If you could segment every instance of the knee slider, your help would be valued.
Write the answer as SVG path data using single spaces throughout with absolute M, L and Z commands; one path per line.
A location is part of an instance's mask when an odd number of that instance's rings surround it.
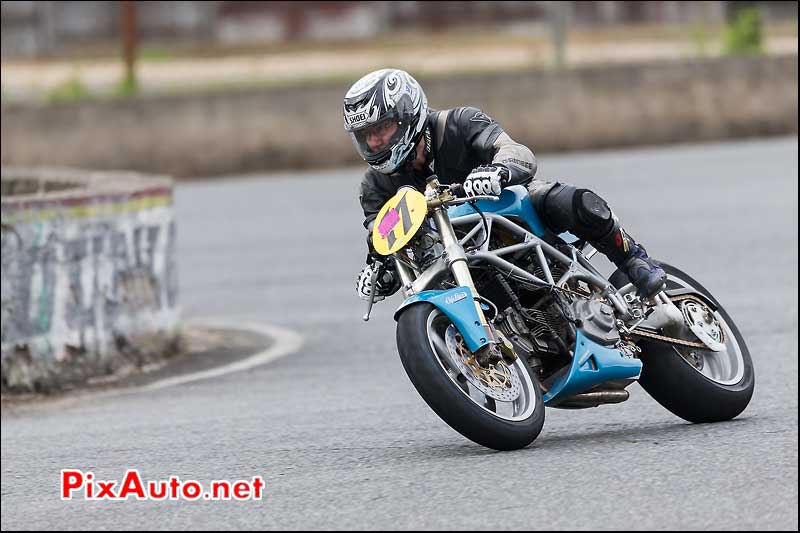
M 613 215 L 607 203 L 594 192 L 584 189 L 579 189 L 574 196 L 574 209 L 577 220 L 576 229 L 576 235 L 590 240 L 600 238 L 609 233 L 614 225 Z
M 610 209 L 605 201 L 593 192 L 585 189 L 576 190 L 575 201 L 575 210 L 580 222 L 588 226 L 593 226 L 605 224 L 613 217 Z

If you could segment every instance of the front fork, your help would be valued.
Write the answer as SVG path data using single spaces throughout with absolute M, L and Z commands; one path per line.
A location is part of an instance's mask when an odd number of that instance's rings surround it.
M 470 272 L 466 255 L 456 236 L 445 207 L 436 207 L 431 210 L 431 214 L 436 226 L 444 248 L 443 256 L 458 286 L 464 286 L 469 288 L 473 297 L 473 302 L 479 322 L 474 325 L 480 326 L 485 333 L 488 344 L 479 349 L 475 354 L 480 366 L 487 367 L 503 358 L 510 362 L 514 360 L 516 356 L 512 345 L 490 325 L 484 313 Z
M 456 236 L 452 225 L 446 213 L 442 207 L 432 209 L 432 217 L 439 233 L 444 249 L 443 256 L 458 286 L 465 286 L 469 288 L 473 295 L 478 295 L 469 269 L 466 255 Z M 493 329 L 488 323 L 478 299 L 474 298 L 473 302 L 480 321 L 480 325 L 487 333 L 487 338 L 491 342 L 496 342 Z

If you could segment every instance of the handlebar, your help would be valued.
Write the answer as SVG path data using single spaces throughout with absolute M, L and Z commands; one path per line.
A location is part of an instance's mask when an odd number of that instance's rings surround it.
M 434 187 L 438 190 L 443 190 L 449 193 L 448 197 L 442 197 L 442 193 L 440 192 L 437 199 L 432 202 L 437 205 L 456 205 L 470 202 L 480 200 L 498 201 L 500 196 L 488 195 L 481 195 L 465 196 L 463 185 L 458 183 L 447 185 L 443 185 L 439 184 L 437 175 L 432 175 L 427 179 L 428 187 Z M 432 203 L 429 199 L 429 205 Z
M 449 186 L 451 192 L 455 197 L 459 198 L 464 196 L 464 189 L 462 184 L 453 184 Z
M 459 197 L 454 200 L 447 203 L 452 205 L 480 200 L 498 201 L 500 198 L 499 196 L 491 195 L 473 195 L 475 196 L 463 197 Z

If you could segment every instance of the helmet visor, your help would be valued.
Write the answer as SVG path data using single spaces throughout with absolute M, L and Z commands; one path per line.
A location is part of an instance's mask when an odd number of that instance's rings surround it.
M 380 120 L 349 132 L 352 141 L 362 158 L 370 164 L 381 163 L 389 158 L 395 148 L 409 141 L 409 130 L 412 126 L 414 117 L 409 105 L 402 105 L 402 103 L 390 111 Z M 408 147 L 401 146 L 400 151 Z

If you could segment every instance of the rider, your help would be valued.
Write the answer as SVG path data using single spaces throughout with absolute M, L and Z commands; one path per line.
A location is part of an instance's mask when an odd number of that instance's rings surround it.
M 626 273 L 641 295 L 648 297 L 663 289 L 666 279 L 665 272 L 621 226 L 606 202 L 594 192 L 564 183 L 533 180 L 537 167 L 534 156 L 530 149 L 513 141 L 497 122 L 475 107 L 461 107 L 440 111 L 429 109 L 422 87 L 405 70 L 383 69 L 366 75 L 353 85 L 344 97 L 344 126 L 360 155 L 370 166 L 361 183 L 360 200 L 365 217 L 364 225 L 370 232 L 380 208 L 400 187 L 410 185 L 424 193 L 427 177 L 435 173 L 443 184 L 462 183 L 467 195 L 500 194 L 502 187 L 519 184 L 527 185 L 535 208 L 547 227 L 558 234 L 567 231 L 590 243 Z M 399 290 L 400 282 L 394 270 L 388 267 L 376 282 L 375 302 Z M 357 281 L 357 292 L 362 299 L 370 299 L 373 256 L 371 251 Z

